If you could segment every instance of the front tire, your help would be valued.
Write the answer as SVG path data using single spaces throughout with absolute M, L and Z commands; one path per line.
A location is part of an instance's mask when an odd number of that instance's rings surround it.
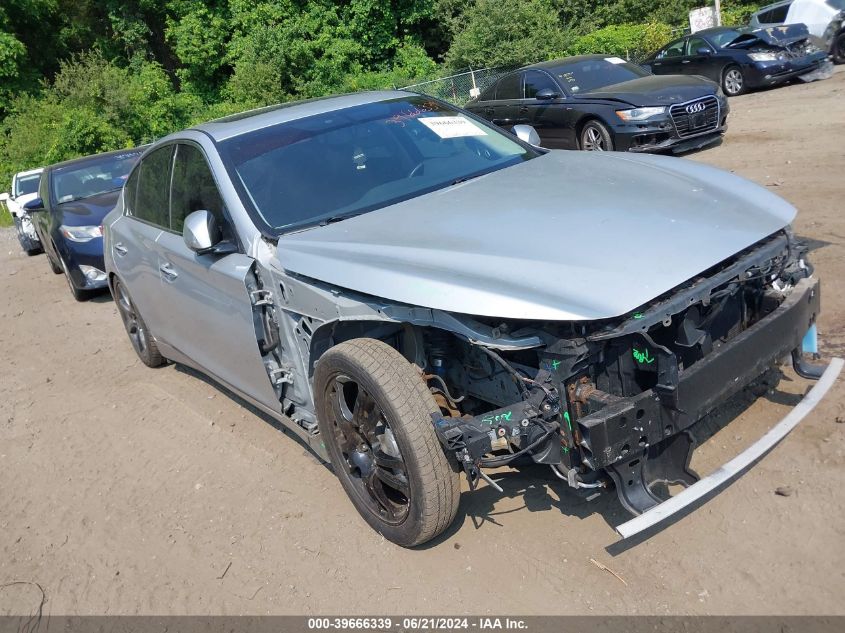
M 722 78 L 722 88 L 725 94 L 730 97 L 738 96 L 742 94 L 746 91 L 746 84 L 744 76 L 740 68 L 735 66 L 729 66 L 724 70 Z
M 69 269 L 64 259 L 60 257 L 60 264 L 72 295 L 76 301 L 83 302 L 89 300 L 93 295 L 92 291 L 78 288 L 73 283 Z
M 340 343 L 324 354 L 317 364 L 314 381 L 314 390 L 319 429 L 336 473 L 354 506 L 371 527 L 399 546 L 410 547 L 427 542 L 443 532 L 453 521 L 459 504 L 460 486 L 457 466 L 450 463 L 435 434 L 431 414 L 439 411 L 434 398 L 417 370 L 399 352 L 379 340 L 363 338 Z
M 128 336 L 135 352 L 144 364 L 152 368 L 164 365 L 166 361 L 159 351 L 154 338 L 131 299 L 125 287 L 119 279 L 115 278 L 113 284 L 113 296 Z
M 614 151 L 614 146 L 612 137 L 606 126 L 600 122 L 595 120 L 590 120 L 583 127 L 580 134 L 580 149 L 586 151 Z

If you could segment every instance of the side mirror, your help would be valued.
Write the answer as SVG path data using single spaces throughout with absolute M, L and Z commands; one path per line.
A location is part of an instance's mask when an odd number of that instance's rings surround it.
M 550 100 L 558 98 L 560 95 L 560 93 L 550 88 L 545 88 L 538 91 L 535 95 L 535 99 L 540 100 Z
M 24 204 L 24 210 L 30 213 L 44 211 L 45 209 L 43 202 L 41 198 L 36 198 Z
M 220 241 L 222 237 L 220 229 L 214 216 L 208 210 L 197 210 L 188 215 L 185 219 L 183 227 L 183 239 L 187 247 L 196 253 L 201 254 L 209 252 Z
M 533 126 L 521 124 L 513 126 L 512 131 L 519 139 L 533 146 L 539 147 L 541 142 L 539 135 Z
M 712 53 L 711 49 L 707 47 L 702 47 L 697 50 L 697 55 L 702 56 L 710 56 Z
M 7 192 L 2 192 L 4 193 L 0 193 L 0 202 L 5 202 L 10 199 L 10 194 Z

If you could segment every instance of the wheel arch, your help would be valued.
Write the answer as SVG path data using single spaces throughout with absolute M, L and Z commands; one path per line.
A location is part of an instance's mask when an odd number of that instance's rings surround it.
M 581 148 L 581 135 L 585 126 L 590 122 L 593 121 L 600 123 L 608 131 L 615 146 L 616 142 L 616 137 L 612 126 L 601 116 L 595 113 L 585 113 L 577 122 L 575 127 L 576 135 L 576 141 L 579 151 Z

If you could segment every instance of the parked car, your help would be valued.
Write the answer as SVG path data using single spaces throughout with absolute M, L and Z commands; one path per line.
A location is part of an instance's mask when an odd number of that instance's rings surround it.
M 46 167 L 41 177 L 37 197 L 23 206 L 31 215 L 49 264 L 54 273 L 65 275 L 72 294 L 79 301 L 86 300 L 97 291 L 107 287 L 102 240 L 102 220 L 114 207 L 130 170 L 142 152 L 143 148 L 121 150 L 79 158 Z
M 532 146 L 471 114 L 432 98 L 399 91 L 357 94 L 273 107 L 211 122 L 164 138 L 145 152 L 104 224 L 107 275 L 124 327 L 140 359 L 152 368 L 172 359 L 203 372 L 284 424 L 330 463 L 362 518 L 387 538 L 406 547 L 426 542 L 447 528 L 458 510 L 461 471 L 473 490 L 481 479 L 498 486 L 484 470 L 527 459 L 548 468 L 575 489 L 597 493 L 615 487 L 622 504 L 639 517 L 617 529 L 628 535 L 708 494 L 742 463 L 747 466 L 787 433 L 829 386 L 843 362 L 833 360 L 811 397 L 786 420 L 715 474 L 700 482 L 688 467 L 692 443 L 687 430 L 705 413 L 791 352 L 801 375 L 821 376 L 801 355 L 802 339 L 819 314 L 819 287 L 803 247 L 789 230 L 796 209 L 766 189 L 704 164 L 667 157 L 549 151 Z M 658 483 L 682 483 L 692 486 L 663 505 Z M 531 128 L 516 127 L 519 134 L 530 139 Z
M 719 83 L 727 96 L 737 96 L 751 89 L 779 84 L 817 70 L 827 61 L 827 53 L 814 44 L 809 37 L 806 27 L 802 25 L 793 25 L 779 30 L 755 29 L 747 27 L 717 27 L 700 31 L 671 42 L 645 60 L 643 65 L 656 75 L 675 75 L 679 73 L 704 76 Z
M 836 63 L 840 64 L 845 63 L 845 0 L 784 0 L 764 7 L 750 17 L 750 26 L 755 28 L 780 26 L 786 24 L 805 24 L 810 34 L 819 38 L 824 42 L 824 48 L 829 51 Z
M 42 252 L 41 244 L 30 217 L 24 207 L 27 202 L 36 198 L 39 181 L 43 168 L 38 168 L 31 170 L 20 172 L 14 175 L 12 181 L 11 192 L 0 193 L 0 201 L 5 202 L 14 222 L 19 242 L 23 250 L 29 255 L 34 255 Z
M 698 77 L 655 77 L 638 66 L 616 57 L 591 55 L 565 58 L 526 67 L 502 77 L 466 106 L 468 110 L 505 128 L 521 124 L 531 125 L 537 130 L 543 147 L 555 149 L 578 149 L 596 151 L 622 151 L 653 152 L 666 150 L 681 151 L 697 148 L 719 139 L 727 128 L 728 104 L 714 83 Z

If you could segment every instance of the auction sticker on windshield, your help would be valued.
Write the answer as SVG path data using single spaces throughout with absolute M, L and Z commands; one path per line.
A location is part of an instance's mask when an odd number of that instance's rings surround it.
M 608 57 L 604 59 L 606 61 L 613 64 L 623 64 L 628 63 L 624 59 L 617 57 Z
M 426 117 L 417 119 L 425 125 L 441 138 L 453 138 L 473 136 L 483 136 L 488 134 L 485 131 L 463 116 L 443 116 L 441 117 Z

